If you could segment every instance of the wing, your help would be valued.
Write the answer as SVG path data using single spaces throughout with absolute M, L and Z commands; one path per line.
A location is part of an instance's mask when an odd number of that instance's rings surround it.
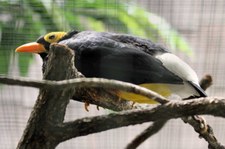
M 115 36 L 108 34 L 104 34 L 104 35 L 91 32 L 86 32 L 77 34 L 71 38 L 60 42 L 61 44 L 65 44 L 75 51 L 76 56 L 75 61 L 77 69 L 87 77 L 98 77 L 119 80 L 136 84 L 151 83 L 157 83 L 182 84 L 183 80 L 178 76 L 174 74 L 165 68 L 160 61 L 154 57 L 155 56 L 143 51 L 140 46 L 134 46 L 134 44 L 119 41 L 118 38 L 111 38 Z M 148 44 L 153 44 L 145 41 L 145 45 Z M 154 51 L 151 53 L 156 53 L 157 49 L 156 50 L 152 49 Z

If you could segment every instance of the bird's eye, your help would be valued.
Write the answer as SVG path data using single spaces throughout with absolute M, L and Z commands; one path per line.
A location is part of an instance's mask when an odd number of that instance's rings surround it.
M 49 39 L 51 39 L 51 40 L 55 38 L 55 35 L 51 35 L 50 34 Z

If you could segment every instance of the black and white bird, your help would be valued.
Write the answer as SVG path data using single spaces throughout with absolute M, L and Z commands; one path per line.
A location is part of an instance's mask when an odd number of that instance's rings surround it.
M 170 52 L 165 48 L 148 40 L 128 35 L 104 32 L 86 31 L 79 32 L 75 31 L 69 32 L 52 32 L 40 37 L 36 42 L 25 44 L 17 48 L 15 52 L 31 52 L 40 54 L 44 62 L 45 63 L 49 48 L 51 43 L 59 43 L 67 46 L 75 51 L 75 67 L 86 77 L 91 77 L 104 78 L 118 80 L 136 84 L 154 91 L 165 97 L 175 94 L 179 96 L 183 99 L 194 97 L 204 97 L 207 95 L 200 86 L 198 78 L 194 70 L 186 63 L 178 57 Z M 131 93 L 119 91 L 117 93 L 121 98 L 141 103 L 155 103 L 155 101 L 142 96 Z

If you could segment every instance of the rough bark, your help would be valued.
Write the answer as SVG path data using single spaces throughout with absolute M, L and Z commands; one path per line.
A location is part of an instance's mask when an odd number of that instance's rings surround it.
M 225 117 L 225 99 L 221 98 L 201 98 L 199 99 L 194 99 L 186 101 L 171 101 L 166 104 L 158 106 L 156 108 L 141 110 L 132 110 L 100 116 L 90 117 L 79 119 L 69 122 L 64 123 L 58 127 L 57 131 L 55 131 L 56 135 L 63 141 L 73 138 L 90 134 L 100 132 L 107 130 L 126 126 L 131 125 L 141 124 L 145 122 L 151 122 L 155 121 L 172 119 L 177 118 L 198 114 L 208 114 L 221 117 Z M 219 146 L 220 146 L 219 142 L 215 142 Z
M 63 123 L 64 118 L 67 104 L 69 103 L 69 99 L 73 94 L 73 89 L 69 88 L 56 90 L 53 88 L 48 89 L 40 89 L 39 95 L 33 110 L 28 121 L 26 128 L 22 137 L 17 147 L 19 149 L 53 149 L 59 143 L 57 139 L 54 135 L 51 135 L 54 130 L 54 125 L 57 124 Z M 74 60 L 74 56 L 73 51 L 63 46 L 59 45 L 52 45 L 51 48 L 52 52 L 50 52 L 49 58 L 49 62 L 45 73 L 43 78 L 47 80 L 55 80 L 55 81 L 74 78 L 79 75 L 73 64 Z M 60 64 L 58 61 L 60 58 Z M 67 67 L 67 69 L 64 68 Z

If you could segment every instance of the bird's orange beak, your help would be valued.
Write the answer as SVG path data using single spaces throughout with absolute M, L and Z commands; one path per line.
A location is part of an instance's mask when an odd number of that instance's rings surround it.
M 32 43 L 29 43 L 22 45 L 15 49 L 17 50 L 14 51 L 19 52 L 26 52 L 37 53 L 41 53 L 46 52 L 46 50 L 43 45 L 35 42 L 30 42 Z

